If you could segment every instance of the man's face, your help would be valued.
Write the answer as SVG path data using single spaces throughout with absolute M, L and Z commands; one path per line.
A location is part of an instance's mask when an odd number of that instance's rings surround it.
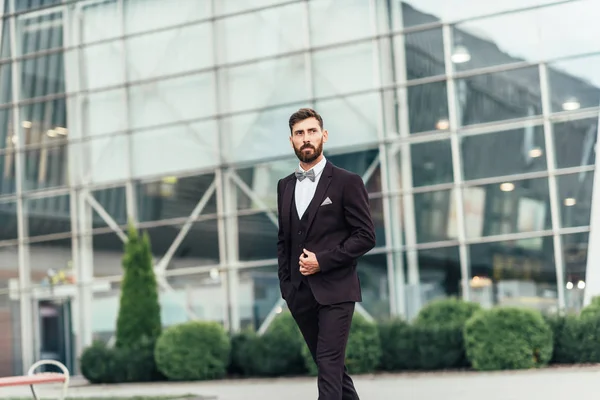
M 322 154 L 323 148 L 323 143 L 327 142 L 328 134 L 327 130 L 321 130 L 319 123 L 316 118 L 311 117 L 297 123 L 293 126 L 290 141 L 299 160 L 305 163 L 311 163 L 317 159 Z

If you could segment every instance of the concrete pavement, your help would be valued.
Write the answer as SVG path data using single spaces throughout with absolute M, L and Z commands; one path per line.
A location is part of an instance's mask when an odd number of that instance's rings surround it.
M 485 373 L 465 372 L 417 373 L 370 375 L 353 377 L 362 400 L 404 399 L 409 400 L 479 400 L 483 398 L 487 400 L 530 400 L 536 398 L 547 400 L 560 400 L 577 397 L 583 399 L 596 398 L 600 379 L 600 366 L 552 368 L 540 370 Z M 183 383 L 137 384 L 96 386 L 86 384 L 75 378 L 68 397 L 103 397 L 147 395 L 152 396 L 193 394 L 216 400 L 309 400 L 317 398 L 315 378 L 252 379 Z M 0 398 L 30 396 L 27 388 L 0 388 Z M 49 396 L 57 390 L 53 387 L 39 392 L 44 397 Z

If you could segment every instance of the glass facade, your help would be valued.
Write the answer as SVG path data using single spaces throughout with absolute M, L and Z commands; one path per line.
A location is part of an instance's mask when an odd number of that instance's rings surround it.
M 379 320 L 393 314 L 412 318 L 424 304 L 436 298 L 459 296 L 488 306 L 514 304 L 545 310 L 581 309 L 586 284 L 600 96 L 600 43 L 595 0 L 528 0 L 496 2 L 443 0 L 176 0 L 34 0 L 0 0 L 0 325 L 0 375 L 19 373 L 37 358 L 58 358 L 75 370 L 77 354 L 95 339 L 111 341 L 115 330 L 124 235 L 128 219 L 150 234 L 161 294 L 163 324 L 170 325 L 192 319 L 220 321 L 227 329 L 264 328 L 283 305 L 276 276 L 276 186 L 278 179 L 292 172 L 297 163 L 288 142 L 288 116 L 302 106 L 316 107 L 331 135 L 325 154 L 334 164 L 360 174 L 366 183 L 377 234 L 377 247 L 359 261 L 364 300 L 358 310 Z M 55 286 L 49 283 L 65 274 L 74 279 Z

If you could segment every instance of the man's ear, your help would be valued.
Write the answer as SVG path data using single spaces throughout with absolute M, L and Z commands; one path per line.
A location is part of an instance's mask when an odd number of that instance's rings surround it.
M 323 130 L 323 141 L 324 143 L 327 142 L 328 138 L 328 132 L 327 130 Z

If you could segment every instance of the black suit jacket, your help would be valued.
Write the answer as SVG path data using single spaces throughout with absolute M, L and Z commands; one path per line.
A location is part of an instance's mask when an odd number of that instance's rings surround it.
M 358 302 L 362 300 L 360 284 L 356 270 L 357 259 L 373 248 L 376 242 L 375 231 L 370 212 L 367 191 L 360 176 L 335 166 L 327 161 L 317 186 L 314 197 L 307 210 L 308 222 L 304 245 L 307 250 L 314 252 L 319 263 L 321 271 L 307 277 L 316 300 L 323 305 L 352 301 Z M 290 247 L 291 235 L 290 228 L 292 207 L 297 179 L 293 173 L 278 182 L 277 192 L 279 221 L 278 244 L 278 272 L 282 297 L 287 300 L 294 289 L 290 279 L 290 268 L 299 268 L 298 260 L 290 260 Z M 332 204 L 321 205 L 328 196 Z

